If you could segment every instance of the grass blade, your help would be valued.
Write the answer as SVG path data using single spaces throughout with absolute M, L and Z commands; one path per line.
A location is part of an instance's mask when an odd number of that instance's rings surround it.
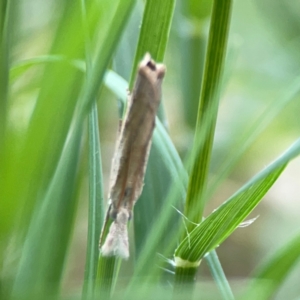
M 288 162 L 300 153 L 300 140 L 297 140 L 286 152 L 266 168 L 254 177 L 229 199 L 211 214 L 187 236 L 175 251 L 175 262 L 178 258 L 178 266 L 183 265 L 187 262 L 186 266 L 190 263 L 194 264 L 200 261 L 203 256 L 224 241 L 237 227 L 242 221 L 255 207 L 276 180 L 285 167 Z
M 67 64 L 60 62 L 61 63 L 48 64 L 44 73 L 38 98 L 24 140 L 19 148 L 21 151 L 16 153 L 14 149 L 10 152 L 12 145 L 7 145 L 6 169 L 1 170 L 5 175 L 3 179 L 0 199 L 7 199 L 3 204 L 3 210 L 6 214 L 1 218 L 0 236 L 4 228 L 10 228 L 14 223 L 16 215 L 22 208 L 24 212 L 23 225 L 27 225 L 37 199 L 38 192 L 44 192 L 47 188 L 58 163 L 69 129 L 77 101 L 77 97 L 83 78 L 81 72 L 76 70 Z M 58 53 L 65 56 L 70 59 L 80 57 L 82 52 L 80 33 L 81 31 L 79 27 L 74 26 L 75 20 L 78 15 L 77 5 L 72 5 L 68 7 L 65 17 L 58 27 L 57 35 L 52 48 L 52 53 Z M 74 38 L 74 32 L 78 32 L 76 39 L 68 41 L 64 38 L 65 34 Z M 15 188 L 16 182 L 18 183 L 18 189 Z
M 144 4 L 142 1 L 138 1 L 133 9 L 131 17 L 128 22 L 125 32 L 123 34 L 113 59 L 113 70 L 128 82 L 129 82 L 132 70 L 135 52 L 137 47 L 139 35 L 140 31 L 136 29 L 139 28 L 141 23 L 143 11 L 144 11 Z M 123 111 L 121 111 L 120 114 L 121 116 Z
M 94 104 L 88 119 L 89 127 L 89 206 L 88 231 L 86 261 L 83 290 L 83 298 L 87 298 L 90 299 L 94 293 L 99 254 L 99 239 L 101 227 L 103 223 L 104 209 L 103 205 L 104 203 L 103 189 L 102 166 L 100 151 L 100 146 L 98 124 L 97 106 Z
M 219 96 L 223 70 L 225 60 L 228 36 L 231 14 L 232 0 L 226 0 L 221 2 L 214 1 L 213 6 L 205 64 L 199 104 L 194 141 L 192 152 L 192 158 L 193 162 L 190 174 L 185 205 L 184 214 L 190 222 L 186 224 L 187 231 L 182 238 L 185 241 L 189 237 L 189 233 L 195 228 L 196 224 L 201 222 L 205 203 L 205 197 L 210 161 L 218 110 Z M 191 291 L 187 284 L 191 287 L 198 264 L 197 262 L 190 268 L 180 268 L 176 267 L 175 278 L 175 293 L 187 291 L 185 286 Z M 175 260 L 178 252 L 178 248 L 175 252 Z
M 98 121 L 98 116 L 97 103 L 94 103 L 88 117 L 88 129 L 89 133 L 88 137 L 89 141 L 89 202 L 88 225 L 88 231 L 86 257 L 84 280 L 82 292 L 82 299 L 92 299 L 94 295 L 96 283 L 97 272 L 99 253 L 99 239 L 101 227 L 103 222 L 104 210 L 103 181 L 101 155 L 99 134 Z M 81 0 L 82 20 L 85 36 L 85 47 L 86 69 L 86 80 L 89 81 L 91 76 L 92 66 L 92 53 L 90 36 L 87 19 L 86 4 L 84 0 Z
M 96 58 L 92 68 L 89 82 L 87 82 L 83 92 L 82 101 L 80 110 L 83 116 L 88 111 L 95 98 L 96 97 L 100 86 L 102 82 L 107 68 L 111 59 L 113 51 L 116 47 L 121 35 L 124 28 L 129 17 L 136 0 L 127 0 L 125 1 L 119 1 L 118 5 L 113 18 L 102 44 L 98 49 Z
M 179 24 L 185 24 L 184 30 L 183 28 L 178 26 L 177 31 L 178 31 L 180 46 L 180 57 L 182 69 L 180 76 L 181 86 L 182 92 L 183 110 L 186 124 L 190 126 L 193 130 L 195 128 L 197 116 L 197 112 L 200 90 L 200 82 L 202 82 L 203 71 L 204 65 L 205 49 L 207 42 L 206 26 L 204 25 L 210 16 L 212 1 L 201 1 L 189 0 L 185 1 L 179 2 L 180 8 L 180 14 L 177 16 Z
M 212 195 L 219 185 L 230 173 L 241 158 L 242 156 L 250 147 L 259 136 L 275 119 L 292 101 L 297 99 L 297 95 L 299 95 L 300 91 L 300 78 L 298 77 L 280 94 L 276 100 L 272 101 L 260 115 L 253 122 L 249 128 L 244 131 L 244 134 L 239 137 L 237 142 L 228 148 L 235 149 L 231 151 L 227 154 L 228 159 L 220 158 L 220 165 L 216 172 L 218 175 L 212 183 L 210 184 L 207 198 L 210 199 Z
M 165 51 L 167 44 L 169 36 L 170 28 L 175 6 L 175 0 L 167 0 L 163 1 L 155 0 L 147 0 L 144 12 L 142 24 L 138 44 L 132 69 L 129 87 L 130 91 L 132 89 L 138 64 L 144 56 L 146 52 L 149 52 L 154 60 L 158 62 L 163 62 Z
M 222 268 L 216 252 L 217 251 L 213 250 L 205 257 L 212 274 L 212 275 L 220 290 L 222 297 L 222 299 L 229 300 L 233 300 L 234 298 L 233 294 Z
M 188 231 L 190 231 L 196 226 L 192 223 L 201 223 L 205 201 L 204 197 L 209 169 L 211 152 L 218 109 L 219 95 L 219 91 L 221 83 L 221 78 L 225 59 L 232 4 L 232 0 L 228 0 L 220 2 L 214 0 L 207 51 L 205 62 L 205 66 L 199 105 L 198 112 L 196 129 L 193 148 L 193 166 L 190 174 L 185 207 L 185 215 L 192 222 L 188 225 Z
M 300 257 L 300 234 L 298 234 L 290 241 L 280 249 L 273 254 L 265 263 L 258 267 L 252 276 L 253 280 L 252 282 L 243 296 L 242 299 L 260 299 L 262 300 L 267 299 L 271 299 L 272 297 L 290 272 L 296 265 L 299 261 Z
M 40 297 L 44 295 L 57 295 L 60 286 L 65 257 L 72 230 L 73 222 L 76 211 L 77 203 L 75 195 L 76 185 L 76 178 L 79 155 L 80 143 L 82 134 L 81 130 L 77 128 L 73 133 L 62 156 L 58 167 L 51 184 L 40 207 L 37 208 L 29 228 L 13 290 L 13 296 L 17 298 L 26 295 L 26 297 Z
M 9 15 L 10 9 L 9 11 L 10 4 L 9 6 L 9 1 L 5 0 L 1 2 L 0 21 L 0 96 L 1 94 L 0 101 L 0 148 L 2 151 L 3 147 L 4 135 L 6 119 L 7 107 L 8 86 L 9 62 Z M 1 154 L 0 160 L 2 156 Z

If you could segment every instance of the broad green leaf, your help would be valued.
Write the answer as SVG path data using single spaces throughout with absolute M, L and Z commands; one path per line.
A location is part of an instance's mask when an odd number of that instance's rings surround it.
M 300 140 L 297 140 L 286 152 L 266 168 L 254 177 L 236 193 L 211 214 L 190 233 L 182 242 L 175 251 L 175 261 L 178 267 L 186 267 L 191 266 L 200 261 L 204 255 L 216 247 L 227 238 L 250 213 L 261 200 L 266 193 L 276 180 L 283 170 L 288 162 L 300 153 Z
M 262 300 L 266 299 L 271 299 L 290 272 L 296 265 L 299 261 L 300 257 L 300 234 L 297 234 L 292 240 L 287 243 L 273 254 L 261 265 L 256 269 L 252 275 L 252 281 L 244 295 L 243 294 L 242 299 L 258 299 Z

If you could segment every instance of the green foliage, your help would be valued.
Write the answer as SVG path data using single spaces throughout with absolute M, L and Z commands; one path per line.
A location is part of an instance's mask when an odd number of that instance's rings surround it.
M 243 299 L 251 299 L 255 298 L 264 299 L 270 299 L 274 294 L 286 277 L 293 267 L 294 268 L 297 264 L 300 257 L 299 249 L 300 245 L 300 239 L 298 234 L 290 241 L 280 249 L 275 252 L 269 259 L 258 267 L 252 275 L 253 281 L 249 285 L 248 289 L 243 296 Z
M 181 259 L 191 263 L 199 261 L 206 253 L 217 246 L 234 231 L 247 215 L 253 210 L 276 180 L 283 170 L 288 162 L 300 154 L 300 140 L 298 140 L 282 155 L 269 166 L 253 178 L 229 199 L 225 202 L 211 214 L 187 236 L 183 242 L 179 246 L 175 252 L 175 258 L 178 257 Z
M 89 177 L 89 205 L 88 228 L 87 251 L 86 256 L 85 279 L 84 277 L 85 283 L 83 287 L 83 295 L 86 295 L 88 298 L 92 296 L 94 292 L 96 279 L 99 253 L 99 240 L 101 225 L 103 224 L 104 208 L 103 184 L 101 156 L 96 153 L 100 153 L 100 146 L 98 124 L 98 114 L 97 107 L 94 103 L 88 120 L 89 126 Z
M 77 128 L 72 134 L 66 148 L 63 153 L 55 174 L 45 195 L 43 195 L 43 202 L 38 206 L 34 212 L 26 238 L 13 288 L 13 297 L 20 298 L 25 294 L 27 298 L 34 297 L 41 297 L 46 294 L 51 290 L 51 295 L 55 296 L 58 292 L 60 286 L 63 269 L 63 263 L 65 259 L 74 219 L 77 203 L 74 191 L 76 191 L 76 184 L 77 170 L 82 132 L 81 128 Z
M 193 151 L 193 162 L 189 182 L 185 207 L 185 214 L 191 222 L 188 226 L 188 232 L 194 227 L 193 223 L 199 223 L 202 218 L 204 208 L 205 200 L 204 196 L 206 187 L 213 141 L 218 110 L 219 96 L 223 70 L 225 60 L 231 13 L 232 0 L 228 0 L 221 3 L 215 2 L 213 6 L 207 51 L 205 62 L 204 74 L 198 109 L 197 121 L 194 140 Z
M 286 78 L 285 93 L 277 95 L 276 84 L 272 85 L 277 98 L 266 105 L 259 116 L 255 108 L 255 118 L 241 134 L 233 131 L 228 138 L 235 135 L 235 144 L 227 144 L 228 156 L 215 166 L 214 150 L 218 151 L 218 137 L 215 137 L 220 98 L 224 96 L 224 77 L 228 76 L 226 53 L 232 54 L 229 26 L 231 19 L 237 23 L 235 12 L 231 15 L 232 1 L 213 1 L 208 41 L 205 34 L 212 5 L 209 1 L 110 0 L 82 1 L 58 1 L 45 15 L 52 20 L 38 30 L 30 26 L 23 32 L 21 28 L 25 23 L 18 16 L 25 8 L 12 1 L 2 1 L 0 17 L 0 276 L 0 299 L 65 299 L 66 295 L 76 299 L 104 299 L 191 298 L 200 262 L 205 258 L 220 292 L 213 292 L 211 298 L 234 299 L 231 278 L 226 277 L 216 252 L 263 199 L 292 159 L 299 155 L 300 145 L 299 139 L 286 151 L 273 162 L 245 184 L 210 214 L 203 218 L 203 210 L 220 184 L 226 180 L 238 161 L 271 122 L 276 122 L 286 106 L 299 95 L 299 78 Z M 107 167 L 110 163 L 106 153 L 113 148 L 106 140 L 111 134 L 110 125 L 118 122 L 117 112 L 112 118 L 107 111 L 116 108 L 115 102 L 106 103 L 107 95 L 117 98 L 121 108 L 126 107 L 127 88 L 132 87 L 138 63 L 145 52 L 149 52 L 158 63 L 167 63 L 168 74 L 164 84 L 164 96 L 157 118 L 143 192 L 135 208 L 134 218 L 130 225 L 131 258 L 125 263 L 114 257 L 101 257 L 98 244 L 106 203 L 104 195 L 108 181 Z M 246 291 L 238 291 L 244 299 L 268 299 L 276 294 L 299 259 L 299 232 L 291 241 L 276 251 L 246 279 Z M 190 142 L 188 129 L 184 134 L 185 150 L 191 150 L 186 160 L 182 159 L 185 154 L 172 140 L 176 141 L 183 127 L 180 118 L 171 121 L 169 129 L 167 117 L 183 113 L 177 107 L 176 88 L 182 92 L 187 127 L 195 129 L 193 143 Z M 73 233 L 78 234 L 82 222 L 87 230 L 87 237 L 82 238 L 86 251 L 73 245 Z M 69 278 L 71 273 L 81 278 L 74 289 Z M 233 122 L 244 118 L 236 113 L 228 119 Z M 179 60 L 183 64 L 180 70 L 177 58 L 178 49 L 184 49 Z M 176 86 L 174 73 L 184 79 Z M 132 74 L 127 83 L 119 74 Z M 248 169 L 239 179 L 239 183 L 246 181 Z M 249 76 L 243 75 L 250 87 L 254 89 Z M 276 77 L 285 78 L 283 73 L 276 69 Z M 272 150 L 270 143 L 264 142 L 263 148 Z M 262 163 L 258 158 L 256 167 L 262 170 Z M 45 41 L 40 42 L 38 32 L 42 33 Z M 88 198 L 87 211 L 81 208 Z M 278 32 L 288 31 L 290 24 Z M 276 142 L 282 138 L 277 131 Z M 209 289 L 204 282 L 203 293 Z M 111 220 L 107 220 L 105 232 Z

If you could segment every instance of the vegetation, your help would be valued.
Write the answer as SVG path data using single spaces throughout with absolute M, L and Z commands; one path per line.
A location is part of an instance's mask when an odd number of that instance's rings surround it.
M 227 275 L 230 269 L 222 266 L 239 259 L 232 247 L 225 259 L 219 260 L 217 253 L 221 253 L 237 228 L 253 223 L 250 214 L 274 185 L 292 210 L 296 211 L 300 204 L 288 202 L 291 193 L 284 194 L 280 188 L 285 182 L 280 182 L 300 152 L 300 144 L 297 115 L 300 84 L 298 75 L 300 66 L 297 54 L 299 18 L 295 7 L 287 1 L 251 1 L 240 4 L 231 0 L 214 1 L 150 0 L 42 1 L 30 0 L 23 3 L 2 0 L 0 23 L 0 247 L 0 299 L 193 299 L 269 299 L 273 297 L 296 297 L 300 292 L 296 286 L 292 289 L 284 288 L 287 277 L 298 266 L 300 233 L 294 223 L 281 222 L 282 232 L 267 231 L 263 235 L 265 215 L 261 211 L 259 220 L 243 231 L 244 235 L 261 221 L 254 235 L 268 245 L 266 235 L 275 241 L 289 233 L 294 235 L 278 242 L 275 249 L 268 249 L 265 261 L 255 260 L 250 269 L 255 269 L 250 275 L 241 272 L 242 281 Z M 133 220 L 129 226 L 131 256 L 128 262 L 115 257 L 102 257 L 97 246 L 106 209 L 108 174 L 119 120 L 126 108 L 127 90 L 132 88 L 138 63 L 147 51 L 155 60 L 167 64 L 167 73 L 162 102 L 158 114 L 143 192 L 135 208 Z M 250 237 L 244 239 L 243 257 L 252 257 Z M 294 173 L 289 180 L 289 185 L 298 188 Z

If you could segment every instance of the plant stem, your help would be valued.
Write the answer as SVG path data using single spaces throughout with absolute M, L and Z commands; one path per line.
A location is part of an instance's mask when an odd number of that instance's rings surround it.
M 217 117 L 219 100 L 219 95 L 226 52 L 231 12 L 232 0 L 215 1 L 213 5 L 206 58 L 199 104 L 192 156 L 193 163 L 190 174 L 187 192 L 184 214 L 191 222 L 187 222 L 187 231 L 182 237 L 182 241 L 193 228 L 202 221 L 205 202 L 206 200 L 205 195 L 214 135 Z M 197 264 L 192 267 L 189 263 L 189 261 L 184 259 L 184 266 L 175 266 L 175 291 L 182 290 L 182 286 L 188 287 L 186 295 L 191 294 L 194 278 L 189 274 L 195 274 L 198 268 Z
M 224 0 L 222 1 L 214 1 L 210 28 L 208 45 L 205 63 L 205 67 L 200 98 L 196 128 L 193 149 L 193 163 L 188 186 L 185 210 L 185 215 L 191 222 L 200 223 L 202 219 L 205 200 L 206 187 L 209 170 L 211 153 L 212 149 L 215 127 L 217 118 L 219 99 L 219 94 L 222 78 L 222 74 L 224 65 L 229 28 L 232 0 Z M 188 226 L 189 232 L 196 226 L 191 223 Z

